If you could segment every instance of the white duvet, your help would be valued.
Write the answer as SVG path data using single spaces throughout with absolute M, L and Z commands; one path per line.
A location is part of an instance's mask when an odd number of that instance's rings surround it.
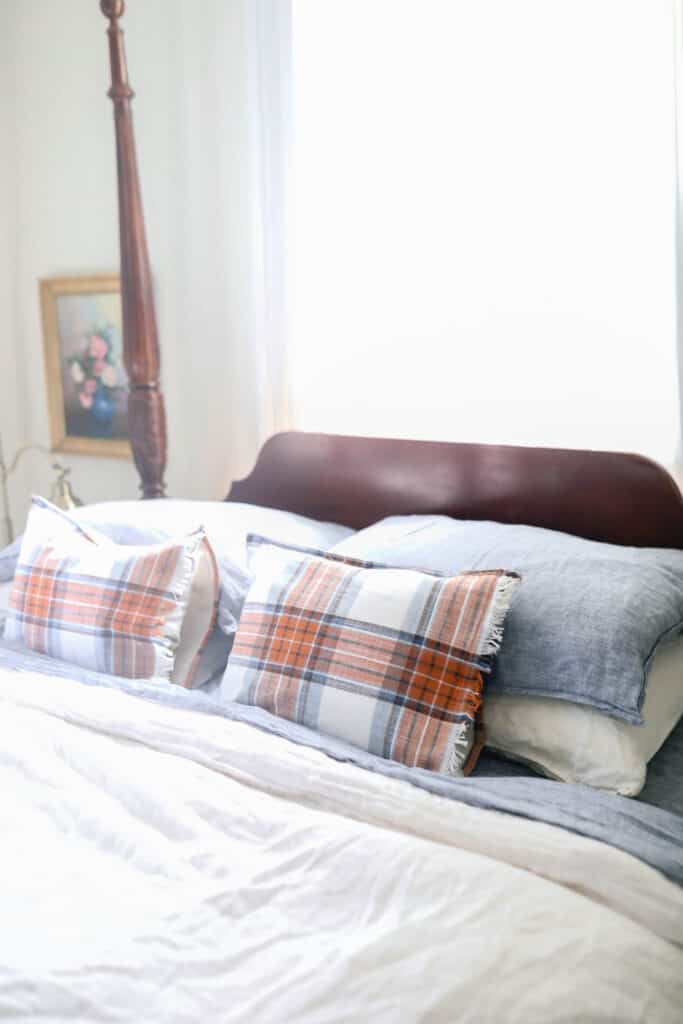
M 73 682 L 4 671 L 0 674 L 0 1021 L 167 1022 L 503 1022 L 608 1021 L 677 1022 L 683 1020 L 683 891 L 629 855 L 557 828 L 446 800 L 240 724 Z

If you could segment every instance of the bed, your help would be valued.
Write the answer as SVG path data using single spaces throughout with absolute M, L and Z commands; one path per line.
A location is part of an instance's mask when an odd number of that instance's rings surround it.
M 3 929 L 0 941 L 0 1018 L 10 1021 L 271 1021 L 676 1022 L 683 1019 L 683 718 L 648 763 L 647 781 L 633 799 L 600 787 L 542 777 L 536 765 L 485 749 L 469 776 L 411 766 L 247 702 L 225 699 L 224 676 L 194 688 L 88 669 L 12 642 L 0 640 L 0 802 Z M 80 510 L 77 521 L 133 545 L 168 520 L 170 532 L 191 529 L 201 520 L 237 562 L 246 559 L 246 535 L 261 534 L 288 549 L 338 551 L 335 564 L 358 564 L 386 522 L 390 562 L 402 557 L 397 536 L 415 537 L 415 523 L 435 531 L 520 530 L 569 547 L 572 565 L 580 544 L 600 553 L 600 572 L 662 572 L 676 600 L 683 547 L 683 497 L 665 470 L 637 455 L 285 433 L 266 442 L 249 477 L 235 482 L 225 502 L 116 502 Z M 129 375 L 132 445 L 144 498 L 163 499 L 166 437 L 156 332 L 121 29 L 122 0 L 101 0 L 109 25 L 119 180 L 125 359 Z M 8 582 L 23 548 L 0 554 Z

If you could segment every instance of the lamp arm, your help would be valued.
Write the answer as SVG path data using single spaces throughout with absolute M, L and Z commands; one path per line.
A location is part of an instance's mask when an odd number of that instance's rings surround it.
M 1 442 L 0 445 L 0 478 L 4 483 L 13 474 L 22 458 L 28 451 L 35 450 L 40 452 L 50 458 L 52 453 L 44 446 L 37 444 L 25 444 L 18 449 L 9 467 L 6 466 L 2 455 Z

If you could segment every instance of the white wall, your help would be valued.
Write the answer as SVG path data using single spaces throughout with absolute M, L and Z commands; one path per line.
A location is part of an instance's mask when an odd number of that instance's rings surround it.
M 2 140 L 2 157 L 0 161 L 0 428 L 5 448 L 5 456 L 9 457 L 19 444 L 25 433 L 25 407 L 21 400 L 19 383 L 20 371 L 20 355 L 16 333 L 17 293 L 17 277 L 16 256 L 19 225 L 16 202 L 16 122 L 13 98 L 15 89 L 15 36 L 13 19 L 6 19 L 6 24 L 0 38 L 0 136 Z M 16 476 L 17 489 L 26 488 L 26 478 L 23 468 Z M 4 540 L 0 523 L 0 544 Z
M 246 21 L 246 0 L 204 0 L 200 6 L 177 0 L 129 0 L 124 21 L 131 83 L 137 94 L 134 109 L 141 176 L 156 297 L 169 428 L 168 489 L 172 495 L 223 498 L 232 478 L 246 471 L 260 439 L 240 427 L 245 390 L 238 378 L 240 340 L 245 331 L 247 276 L 244 251 L 248 141 Z M 0 128 L 13 140 L 0 159 L 0 427 L 9 450 L 22 441 L 49 442 L 37 282 L 40 277 L 117 271 L 119 260 L 112 105 L 106 95 L 109 85 L 107 25 L 96 0 L 24 0 L 19 4 L 2 3 Z M 137 478 L 132 462 L 68 456 L 74 489 L 87 501 L 137 496 Z M 233 230 L 226 239 L 211 210 L 211 195 L 196 195 L 199 172 L 220 129 L 224 132 L 222 172 L 211 179 Z M 32 489 L 47 492 L 50 470 L 40 455 L 28 455 L 24 471 L 11 481 L 13 515 L 20 524 Z

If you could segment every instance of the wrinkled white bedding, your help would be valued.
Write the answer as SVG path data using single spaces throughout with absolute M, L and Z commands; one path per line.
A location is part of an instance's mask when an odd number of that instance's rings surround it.
M 31 674 L 0 673 L 0 870 L 2 881 L 0 944 L 0 1019 L 4 1021 L 258 1022 L 441 1021 L 503 1022 L 606 1021 L 681 1022 L 683 1012 L 683 890 L 629 855 L 552 826 L 467 806 L 334 760 L 243 724 L 145 701 L 119 692 Z

